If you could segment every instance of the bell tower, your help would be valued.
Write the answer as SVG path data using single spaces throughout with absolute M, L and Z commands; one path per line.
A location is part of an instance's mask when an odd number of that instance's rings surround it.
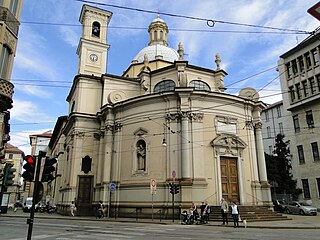
M 111 19 L 112 13 L 108 11 L 87 5 L 83 5 L 80 16 L 79 21 L 82 25 L 82 35 L 78 45 L 77 54 L 79 58 L 78 67 L 78 74 L 85 74 L 89 75 L 100 76 L 106 72 L 107 57 L 107 53 L 110 46 L 107 42 L 107 35 L 108 25 Z

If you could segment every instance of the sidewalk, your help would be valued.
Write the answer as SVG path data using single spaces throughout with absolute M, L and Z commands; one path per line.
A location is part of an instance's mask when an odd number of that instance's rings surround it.
M 320 213 L 316 216 L 287 215 L 283 215 L 288 216 L 289 220 L 279 221 L 265 221 L 247 222 L 247 228 L 258 228 L 281 229 L 320 229 Z M 56 219 L 75 220 L 82 221 L 80 220 L 93 221 L 120 222 L 144 223 L 161 224 L 181 224 L 181 221 L 176 218 L 174 222 L 169 219 L 154 219 L 152 222 L 152 219 L 121 218 L 109 218 L 97 219 L 93 216 L 80 217 L 76 216 L 74 217 L 68 216 L 64 216 L 54 213 L 49 214 L 47 213 L 35 213 L 35 219 Z M 8 214 L 1 214 L 0 220 L 3 217 L 8 217 L 29 218 L 30 214 L 28 213 L 8 211 Z M 233 227 L 233 223 L 231 219 L 229 219 L 229 225 L 221 225 L 221 222 L 210 222 L 204 226 L 227 227 Z M 243 222 L 241 222 L 239 227 L 245 228 Z

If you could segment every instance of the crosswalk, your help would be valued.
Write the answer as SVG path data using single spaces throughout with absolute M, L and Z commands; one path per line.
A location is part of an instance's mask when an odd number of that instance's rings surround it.
M 164 233 L 173 232 L 176 230 L 180 229 L 193 227 L 194 226 L 178 225 L 149 225 L 145 226 L 138 226 L 126 227 L 117 229 L 113 228 L 114 229 L 92 228 L 83 229 L 80 231 L 72 231 L 63 233 L 53 234 L 33 234 L 32 239 L 35 240 L 76 240 L 74 239 L 81 240 L 114 240 L 137 239 L 142 239 L 152 235 L 160 235 Z M 21 238 L 15 238 L 10 240 L 25 240 L 25 237 Z

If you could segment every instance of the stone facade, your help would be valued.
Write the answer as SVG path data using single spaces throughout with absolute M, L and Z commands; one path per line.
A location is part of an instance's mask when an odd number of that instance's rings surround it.
M 154 51 L 154 57 L 150 57 L 150 52 L 143 58 L 135 59 L 121 77 L 102 72 L 89 74 L 90 68 L 80 64 L 78 73 L 68 96 L 69 108 L 69 115 L 56 126 L 49 146 L 53 154 L 58 151 L 56 146 L 61 147 L 63 142 L 64 154 L 59 157 L 57 174 L 62 173 L 54 200 L 61 208 L 61 212 L 67 211 L 67 206 L 75 199 L 79 214 L 92 214 L 92 208 L 100 200 L 110 207 L 109 214 L 126 215 L 137 211 L 150 215 L 152 204 L 156 213 L 169 214 L 172 206 L 168 183 L 173 181 L 181 186 L 180 194 L 175 195 L 176 215 L 182 208 L 188 208 L 193 201 L 197 204 L 205 200 L 212 205 L 218 205 L 222 196 L 231 201 L 236 201 L 243 205 L 271 205 L 270 187 L 267 182 L 261 130 L 261 112 L 266 106 L 260 101 L 257 91 L 251 88 L 242 89 L 238 96 L 225 94 L 224 81 L 227 73 L 220 68 L 220 54 L 212 58 L 216 63 L 216 69 L 208 69 L 192 65 L 183 59 L 183 45 L 179 44 L 177 54 L 172 61 L 172 49 L 168 47 L 168 29 L 164 21 L 158 17 L 149 26 L 150 46 L 162 46 L 162 55 Z M 112 13 L 84 5 L 81 16 L 94 28 L 96 22 L 106 28 Z M 107 50 L 109 45 L 104 37 L 93 40 L 83 35 L 79 44 L 80 48 L 87 48 L 99 41 L 100 52 Z M 152 179 L 156 180 L 156 194 L 152 196 L 150 192 L 150 183 Z M 101 62 L 90 60 L 99 69 L 103 70 Z M 116 190 L 109 191 L 110 183 L 116 184 Z M 82 41 L 87 41 L 87 46 L 82 45 Z M 104 16 L 104 21 L 99 16 Z

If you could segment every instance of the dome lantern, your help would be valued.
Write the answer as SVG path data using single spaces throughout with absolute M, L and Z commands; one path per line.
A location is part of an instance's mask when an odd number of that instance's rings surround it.
M 167 38 L 169 30 L 167 25 L 164 20 L 163 20 L 158 16 L 157 18 L 153 20 L 149 26 L 148 33 L 149 31 L 149 46 L 158 44 L 166 46 L 168 46 L 168 43 Z

